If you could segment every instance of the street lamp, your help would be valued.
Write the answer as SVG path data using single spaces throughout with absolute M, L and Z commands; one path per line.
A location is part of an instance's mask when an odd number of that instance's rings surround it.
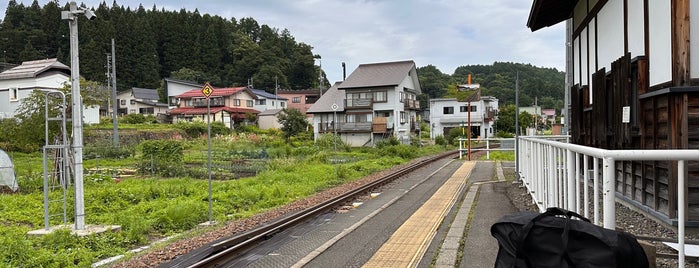
M 61 20 L 69 20 L 70 40 L 71 70 L 72 119 L 73 149 L 73 160 L 75 191 L 75 230 L 85 230 L 84 200 L 82 154 L 83 144 L 82 119 L 82 98 L 80 93 L 78 43 L 78 14 L 84 14 L 88 20 L 94 20 L 96 16 L 93 11 L 83 8 L 79 8 L 75 2 L 70 2 L 69 10 L 61 12 Z

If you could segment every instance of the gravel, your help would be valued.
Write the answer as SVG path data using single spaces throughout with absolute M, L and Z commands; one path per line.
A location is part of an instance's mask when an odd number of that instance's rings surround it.
M 202 234 L 198 234 L 194 237 L 183 239 L 146 252 L 125 261 L 116 264 L 111 267 L 118 268 L 139 268 L 154 267 L 172 260 L 179 256 L 183 255 L 190 251 L 201 247 L 218 239 L 231 236 L 252 229 L 257 226 L 288 214 L 310 207 L 379 179 L 384 176 L 411 163 L 422 160 L 423 158 L 413 160 L 407 164 L 396 166 L 392 168 L 369 175 L 359 180 L 346 183 L 306 198 L 295 201 L 287 205 L 261 213 L 249 218 L 228 222 L 223 226 Z

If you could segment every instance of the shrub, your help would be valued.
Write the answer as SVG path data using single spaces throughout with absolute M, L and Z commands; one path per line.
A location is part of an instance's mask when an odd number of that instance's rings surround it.
M 376 147 L 379 149 L 381 149 L 388 146 L 395 146 L 400 144 L 399 140 L 394 136 L 390 136 L 389 138 L 381 140 L 376 143 Z
M 120 123 L 131 124 L 141 124 L 146 123 L 147 119 L 145 118 L 147 117 L 142 114 L 129 114 L 122 116 L 120 119 Z
M 159 174 L 159 175 L 171 177 L 183 174 L 184 170 L 183 164 L 184 160 L 184 148 L 181 142 L 174 140 L 149 140 L 140 144 L 141 156 L 138 166 L 140 172 L 145 173 Z
M 447 142 L 444 136 L 440 135 L 435 137 L 435 144 L 440 145 L 447 145 Z

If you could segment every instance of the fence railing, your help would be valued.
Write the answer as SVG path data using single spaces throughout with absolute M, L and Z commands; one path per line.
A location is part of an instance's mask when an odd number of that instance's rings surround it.
M 480 151 L 486 151 L 486 159 L 490 160 L 490 151 L 510 151 L 514 152 L 515 150 L 516 141 L 515 138 L 488 138 L 484 139 L 471 139 L 471 142 L 481 143 L 482 142 L 486 142 L 486 148 L 480 147 L 469 149 L 473 152 Z M 544 136 L 527 136 L 548 140 L 563 141 L 567 143 L 571 137 L 568 135 L 546 135 Z M 464 153 L 468 153 L 468 139 L 459 138 L 459 146 L 460 158 L 462 158 Z
M 686 161 L 692 161 L 699 160 L 699 150 L 608 150 L 542 139 L 535 137 L 520 137 L 518 161 L 519 175 L 535 203 L 542 212 L 549 207 L 560 207 L 576 212 L 589 218 L 590 204 L 592 204 L 593 222 L 609 229 L 615 229 L 616 219 L 615 203 L 616 161 L 677 161 L 677 186 L 678 257 L 679 267 L 685 267 L 685 237 L 686 209 L 687 200 L 685 190 L 687 183 Z M 592 200 L 589 200 L 589 191 L 592 191 Z M 602 218 L 600 223 L 600 213 Z

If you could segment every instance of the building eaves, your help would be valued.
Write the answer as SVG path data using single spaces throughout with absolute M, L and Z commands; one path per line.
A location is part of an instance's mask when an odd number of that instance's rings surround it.
M 339 86 L 345 82 L 336 82 L 333 86 L 314 103 L 305 113 L 321 113 L 342 112 L 344 111 L 345 95 L 345 91 L 339 89 Z M 332 109 L 334 103 L 338 106 L 336 110 Z
M 532 5 L 527 23 L 527 27 L 529 27 L 532 32 L 542 28 L 552 26 L 572 17 L 573 11 L 578 0 L 534 0 Z

